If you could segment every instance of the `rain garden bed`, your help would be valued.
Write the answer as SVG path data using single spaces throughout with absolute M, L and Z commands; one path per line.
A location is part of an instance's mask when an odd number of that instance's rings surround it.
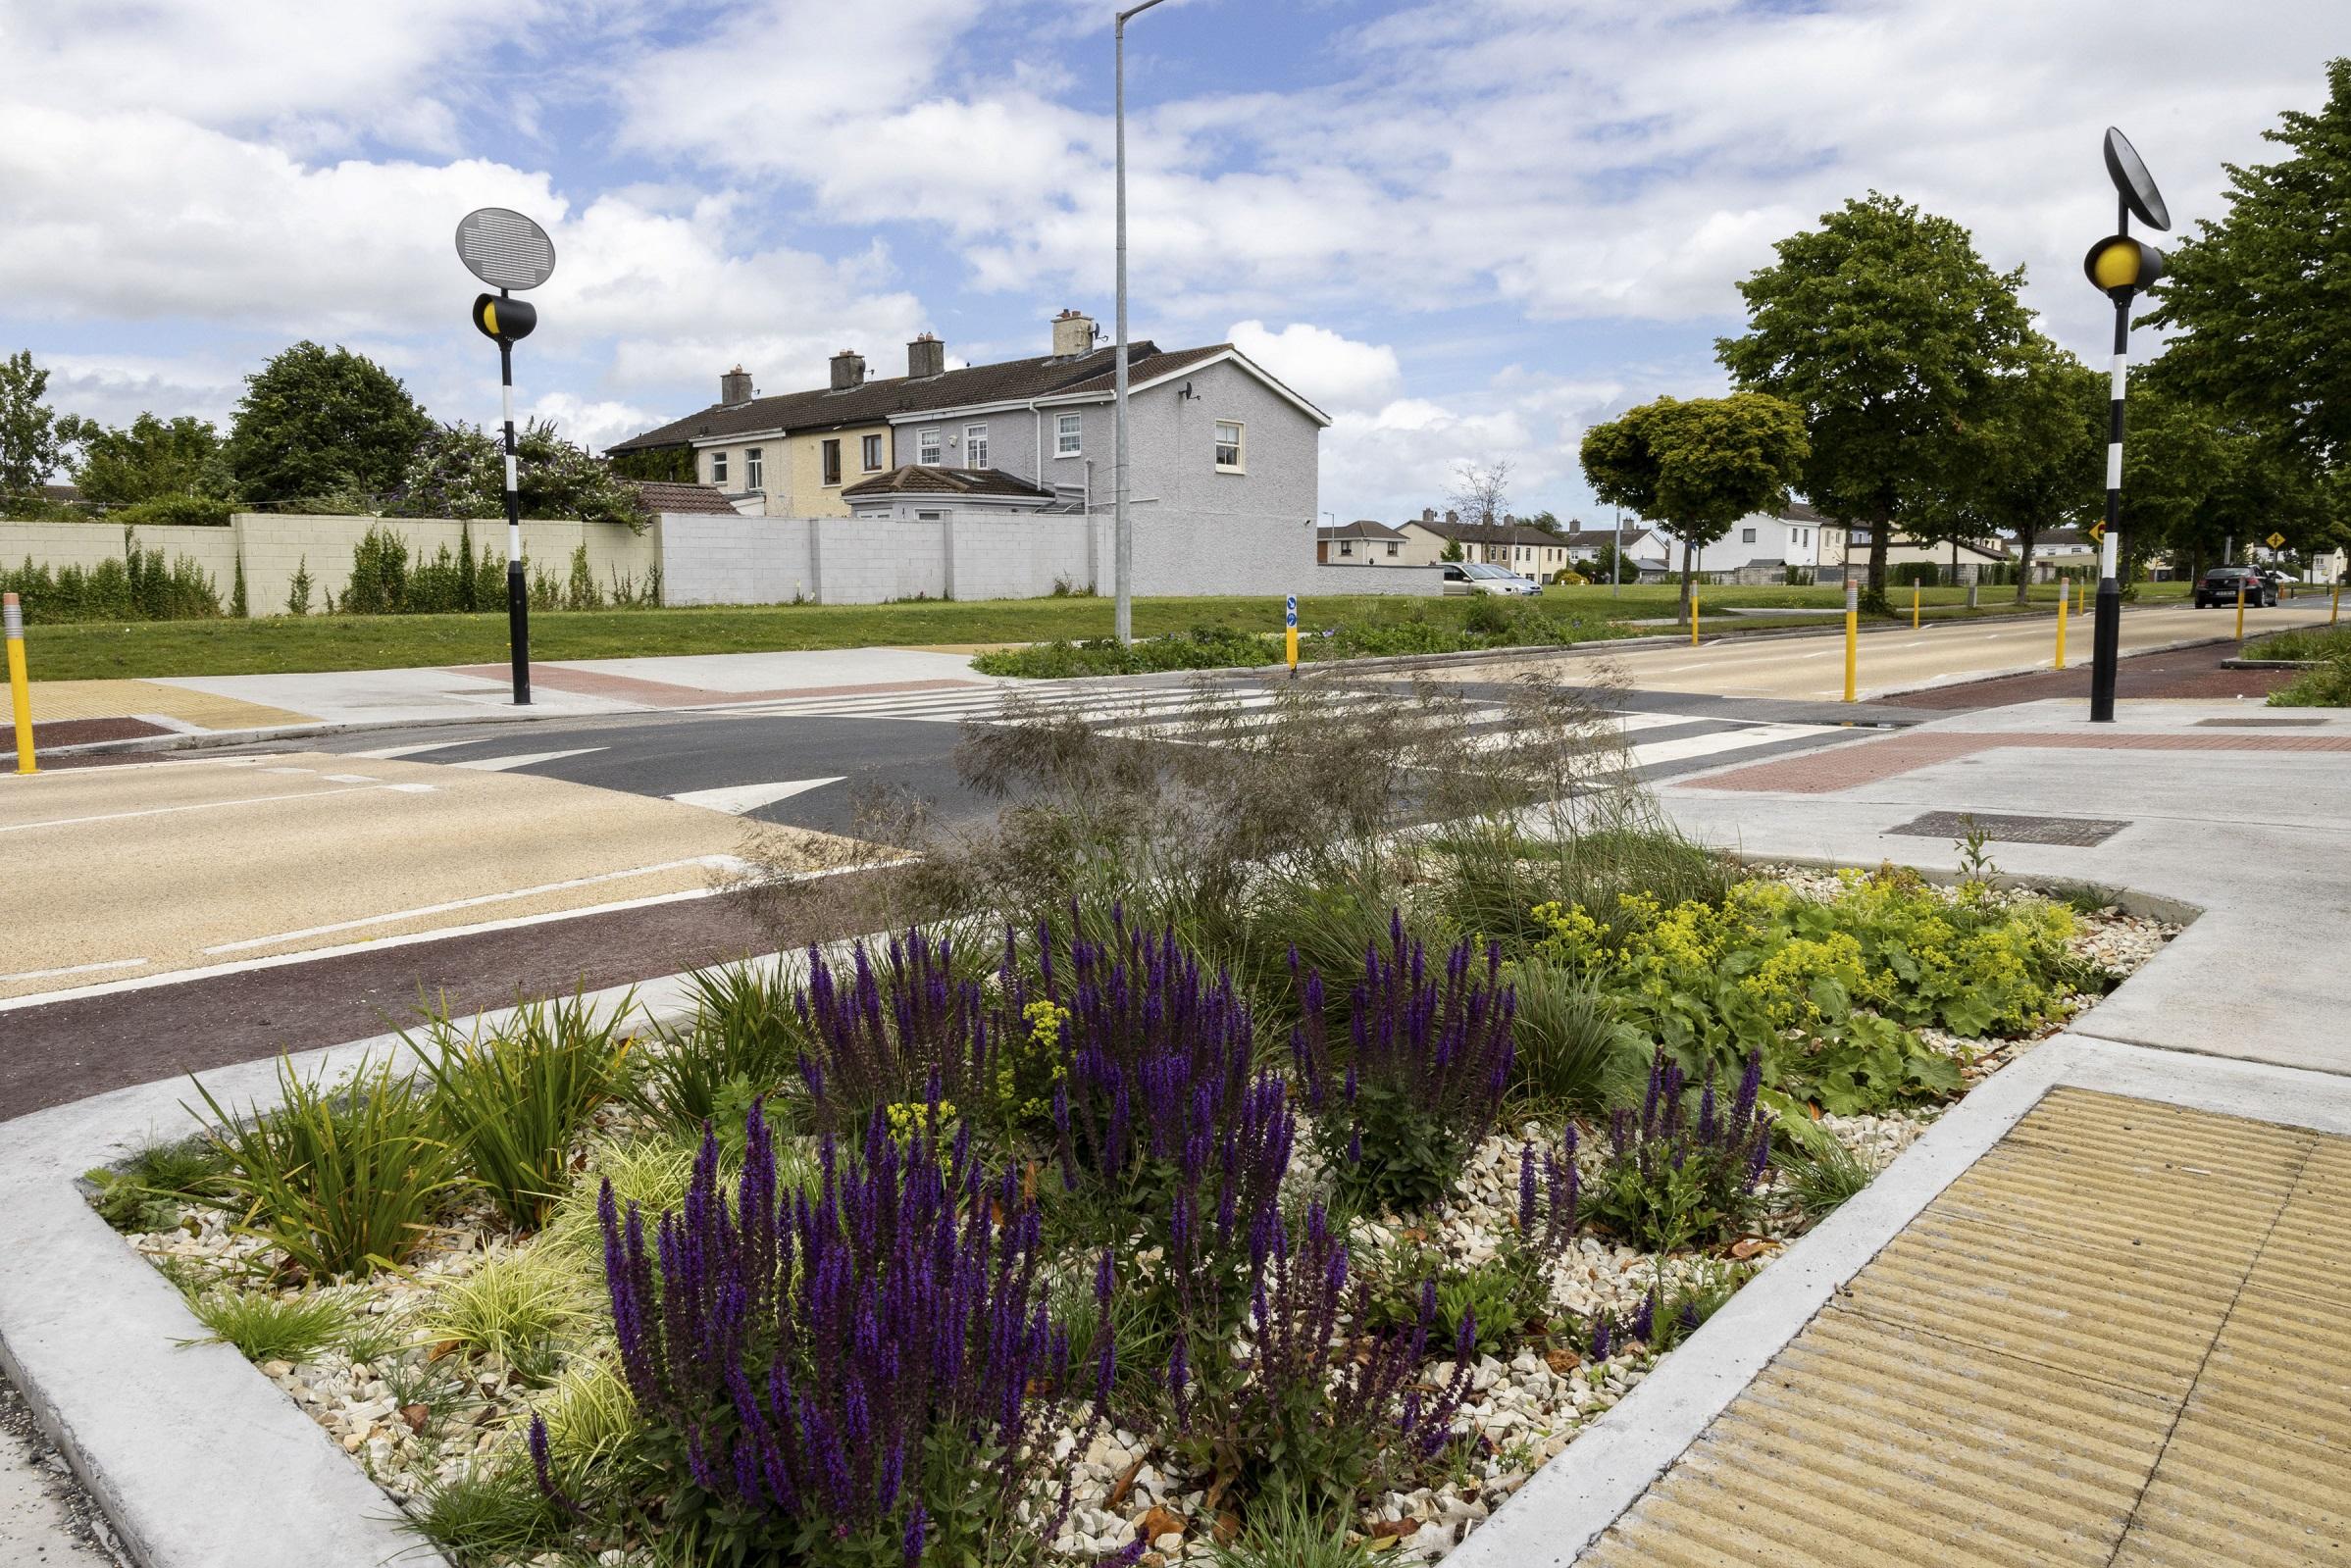
M 851 950 L 700 976 L 693 1016 L 659 1027 L 631 1008 L 550 1001 L 482 1035 L 427 1019 L 401 1051 L 333 1084 L 284 1079 L 281 1104 L 256 1109 L 190 1094 L 194 1136 L 91 1176 L 92 1202 L 181 1289 L 206 1330 L 239 1348 L 368 1472 L 419 1532 L 459 1564 L 1004 1565 L 1158 1560 L 1302 1568 L 1438 1559 L 1807 1228 L 1861 1188 L 1959 1095 L 2149 957 L 2171 931 L 2078 895 L 1996 890 L 1986 869 L 1950 887 L 1894 867 L 1833 873 L 1728 863 L 1648 829 L 1466 852 L 1439 840 L 1394 885 L 1288 889 L 1236 931 L 1086 899 L 1011 925 L 962 918 Z

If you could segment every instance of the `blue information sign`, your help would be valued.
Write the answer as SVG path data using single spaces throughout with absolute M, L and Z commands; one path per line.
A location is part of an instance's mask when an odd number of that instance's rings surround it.
M 1285 626 L 1293 628 L 1298 625 L 1298 610 L 1297 599 L 1295 595 L 1288 595 L 1286 601 Z

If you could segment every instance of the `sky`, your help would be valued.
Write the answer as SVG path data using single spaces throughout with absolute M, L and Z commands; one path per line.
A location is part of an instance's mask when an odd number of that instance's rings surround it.
M 52 406 L 120 424 L 141 411 L 228 420 L 248 373 L 295 339 L 346 344 L 392 369 L 437 419 L 491 422 L 497 410 L 494 352 L 466 320 L 474 290 L 450 236 L 472 207 L 512 206 L 549 228 L 559 260 L 517 362 L 518 405 L 594 447 L 707 406 L 738 361 L 768 393 L 821 384 L 830 353 L 856 348 L 879 375 L 902 372 L 906 339 L 934 330 L 958 364 L 1046 353 L 1058 309 L 1113 314 L 1111 6 L 1085 0 L 0 0 L 0 354 L 26 347 L 51 374 Z M 2110 122 L 2130 133 L 2182 226 L 2223 212 L 2224 162 L 2262 162 L 2279 111 L 2323 103 L 2325 59 L 2351 48 L 2342 0 L 1170 0 L 1129 25 L 1127 76 L 1132 335 L 1172 347 L 1231 340 L 1325 409 L 1319 503 L 1338 517 L 1401 518 L 1445 503 L 1457 463 L 1510 463 L 1513 509 L 1598 517 L 1574 460 L 1583 430 L 1636 402 L 1725 390 L 1712 342 L 1742 323 L 1736 282 L 1844 198 L 1883 189 L 1967 224 L 1994 268 L 2026 267 L 2026 300 L 2061 343 L 2102 361 L 2109 315 L 2078 267 L 2115 213 L 2098 147 Z

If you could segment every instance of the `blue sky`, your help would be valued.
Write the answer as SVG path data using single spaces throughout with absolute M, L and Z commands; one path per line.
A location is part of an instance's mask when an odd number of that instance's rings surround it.
M 521 402 L 595 445 L 703 406 L 739 359 L 768 391 L 815 383 L 838 347 L 894 370 L 914 331 L 937 330 L 958 361 L 1041 353 L 1056 309 L 1111 313 L 1109 7 L 1067 0 L 737 0 L 687 9 L 645 1 L 0 0 L 0 350 L 33 349 L 59 407 L 120 421 L 143 409 L 226 419 L 245 373 L 296 337 L 347 343 L 389 364 L 439 418 L 485 420 L 495 412 L 494 359 L 463 319 L 473 289 L 448 241 L 456 217 L 478 204 L 521 207 L 552 229 L 562 259 L 519 366 Z M 1322 453 L 1322 507 L 1388 519 L 1443 503 L 1457 463 L 1509 461 L 1518 510 L 1590 511 L 1573 453 L 1587 425 L 1652 395 L 1719 390 L 1712 340 L 1737 325 L 1736 279 L 1768 258 L 1770 244 L 1850 194 L 1887 188 L 1970 225 L 1993 265 L 2029 268 L 2028 299 L 2060 341 L 2095 357 L 2103 309 L 2076 268 L 2113 214 L 2096 148 L 2107 122 L 2125 125 L 2184 218 L 2217 211 L 2223 160 L 2257 161 L 2278 110 L 2319 103 L 2325 56 L 2343 47 L 2330 0 L 1172 0 L 1133 24 L 1128 60 L 1135 331 L 1170 346 L 1233 338 L 1335 414 Z

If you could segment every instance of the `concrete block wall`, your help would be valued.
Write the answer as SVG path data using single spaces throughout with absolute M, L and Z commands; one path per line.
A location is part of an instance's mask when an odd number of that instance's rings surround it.
M 1065 582 L 1075 590 L 1108 586 L 1106 578 L 1099 576 L 1090 552 L 1091 520 L 1073 514 L 1005 514 L 967 512 L 952 514 L 939 526 L 946 553 L 946 592 L 953 598 L 964 601 L 1031 597 L 1049 594 L 1057 582 Z
M 1315 594 L 1381 594 L 1414 596 L 1441 596 L 1444 585 L 1443 566 L 1375 568 L 1315 564 L 1310 567 L 1306 585 L 1295 591 Z
M 666 605 L 776 604 L 820 597 L 812 548 L 813 519 L 670 514 L 659 519 L 658 539 L 663 575 L 663 600 Z
M 469 532 L 477 555 L 485 548 L 501 563 L 505 557 L 506 530 L 502 520 L 452 520 L 238 513 L 231 522 L 244 556 L 250 613 L 257 618 L 284 614 L 294 574 L 306 567 L 313 583 L 312 612 L 323 612 L 328 595 L 339 598 L 348 586 L 354 549 L 372 526 L 399 534 L 408 544 L 411 566 L 434 559 L 444 545 L 455 555 Z M 641 588 L 661 558 L 658 531 L 650 525 L 642 534 L 618 525 L 534 519 L 521 525 L 525 558 L 534 574 L 543 571 L 568 580 L 573 553 L 585 543 L 598 587 L 610 593 L 616 578 L 627 578 Z
M 122 525 L 103 522 L 37 522 L 0 521 L 0 564 L 13 569 L 26 562 L 56 570 L 68 567 L 93 568 L 106 560 L 122 561 L 125 556 L 125 531 Z M 231 593 L 238 545 L 233 528 L 161 526 L 135 530 L 137 548 L 162 552 L 168 562 L 184 556 L 213 578 L 226 611 Z

